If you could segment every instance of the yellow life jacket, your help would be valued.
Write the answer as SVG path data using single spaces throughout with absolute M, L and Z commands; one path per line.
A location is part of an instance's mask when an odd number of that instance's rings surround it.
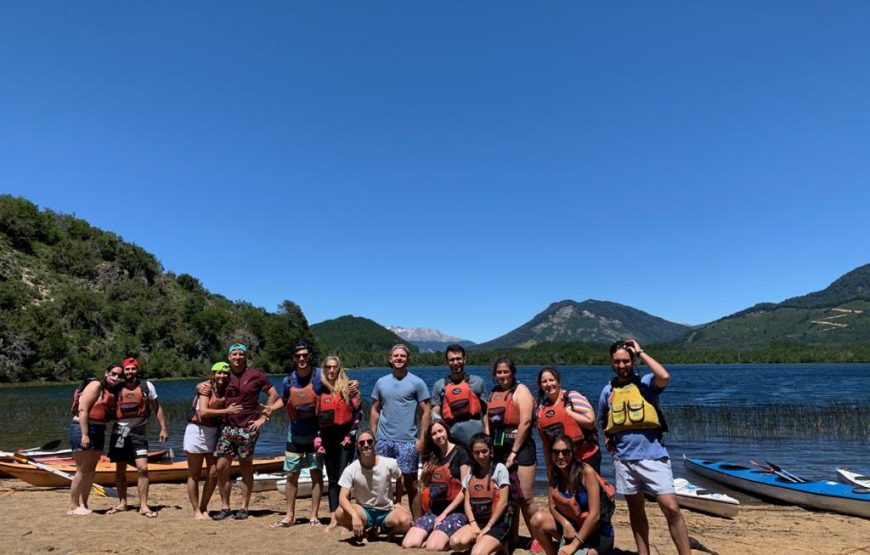
M 629 384 L 617 386 L 615 380 L 611 383 L 612 389 L 609 399 L 609 409 L 605 433 L 612 434 L 628 431 L 663 428 L 663 419 L 660 418 L 658 409 L 643 396 L 639 387 L 640 381 L 636 376 Z

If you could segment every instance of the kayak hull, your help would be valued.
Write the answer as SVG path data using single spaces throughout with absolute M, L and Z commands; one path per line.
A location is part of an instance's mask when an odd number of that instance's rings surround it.
M 695 511 L 725 518 L 733 518 L 738 514 L 740 507 L 739 501 L 725 494 L 708 490 L 700 487 L 683 478 L 675 478 L 674 483 L 678 504 L 682 507 Z
M 28 452 L 27 457 L 41 464 L 74 466 L 75 464 L 72 451 L 68 449 L 63 450 L 39 452 Z M 164 449 L 162 450 L 149 451 L 148 456 L 148 462 L 168 461 L 170 450 Z M 0 462 L 5 463 L 11 463 L 15 462 L 14 455 L 17 453 L 5 452 L 0 452 Z M 0 478 L 9 478 L 14 476 L 0 469 Z M 108 464 L 109 460 L 106 455 L 101 455 L 100 462 Z
M 8 463 L 0 462 L 0 470 L 32 485 L 39 487 L 69 487 L 70 481 L 30 465 L 21 463 Z M 151 483 L 161 483 L 182 482 L 186 481 L 188 474 L 188 468 L 187 461 L 164 463 L 148 463 L 149 477 Z M 115 475 L 115 463 L 102 462 L 97 465 L 95 476 L 95 483 L 105 486 L 116 486 Z M 273 472 L 282 468 L 284 456 L 267 459 L 254 459 L 254 471 L 267 472 Z M 136 485 L 139 475 L 134 467 L 128 466 L 126 471 L 127 485 Z M 60 464 L 49 464 L 56 469 L 74 475 L 76 470 L 74 465 Z M 238 461 L 233 461 L 231 468 L 231 475 L 239 476 L 239 468 Z
M 812 509 L 834 512 L 866 518 L 870 518 L 870 490 L 862 494 L 860 489 L 832 481 L 819 481 L 796 483 L 787 480 L 780 476 L 763 470 L 725 462 L 708 461 L 699 459 L 687 458 L 684 461 L 686 468 L 717 482 L 750 494 Z

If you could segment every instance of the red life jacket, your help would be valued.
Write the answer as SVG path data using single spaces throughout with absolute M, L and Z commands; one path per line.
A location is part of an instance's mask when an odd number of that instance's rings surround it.
M 519 426 L 520 420 L 520 414 L 519 405 L 513 400 L 513 396 L 516 386 L 506 391 L 493 391 L 490 396 L 487 408 L 487 417 L 491 426 L 496 427 L 515 428 Z
M 481 411 L 481 405 L 478 398 L 471 389 L 469 383 L 464 380 L 458 383 L 454 383 L 449 378 L 445 378 L 444 395 L 441 405 L 441 415 L 444 420 L 449 423 L 479 418 Z
M 210 427 L 218 427 L 222 421 L 222 417 L 216 416 L 204 417 L 200 415 L 198 403 L 199 399 L 198 393 L 192 401 L 191 411 L 191 415 L 188 420 L 189 422 L 203 426 Z M 209 409 L 222 409 L 226 407 L 226 397 L 219 398 L 213 390 L 208 399 L 206 407 Z
M 92 406 L 88 413 L 88 421 L 93 423 L 104 424 L 111 420 L 114 415 L 116 408 L 116 400 L 115 395 L 105 388 L 105 384 L 101 382 L 100 392 L 98 397 Z M 81 394 L 87 385 L 97 378 L 86 378 L 79 387 L 74 390 L 71 411 L 73 415 L 77 417 L 79 412 L 79 402 Z
M 119 419 L 137 417 L 149 417 L 151 410 L 146 380 L 142 380 L 137 387 L 131 390 L 123 386 L 118 390 L 117 397 L 117 404 L 116 417 Z
M 599 451 L 596 431 L 583 429 L 568 413 L 567 408 L 571 403 L 567 392 L 560 390 L 560 399 L 551 405 L 541 405 L 537 412 L 537 428 L 541 438 L 549 446 L 557 436 L 562 435 L 569 437 L 572 441 L 575 454 L 581 459 L 587 459 Z
M 318 397 L 314 390 L 314 375 L 311 380 L 306 386 L 300 388 L 291 386 L 286 404 L 287 414 L 291 420 L 300 420 L 317 417 Z
M 318 397 L 316 409 L 319 421 L 320 428 L 326 428 L 336 426 L 345 425 L 353 422 L 354 416 L 352 408 L 338 392 L 324 392 Z
M 483 478 L 478 478 L 472 474 L 470 477 L 467 489 L 469 500 L 474 518 L 478 521 L 479 525 L 484 525 L 490 519 L 499 499 L 499 488 L 492 477 L 496 463 L 493 462 L 492 470 Z
M 457 451 L 458 447 L 454 447 L 447 459 L 444 463 L 433 470 L 428 486 L 424 489 L 421 495 L 421 501 L 424 512 L 431 513 L 438 515 L 462 492 L 462 485 L 460 479 L 452 475 L 450 465 Z

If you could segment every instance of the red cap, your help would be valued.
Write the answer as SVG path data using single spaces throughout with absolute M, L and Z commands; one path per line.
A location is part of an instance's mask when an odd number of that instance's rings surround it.
M 139 366 L 138 359 L 131 357 L 128 358 L 124 359 L 123 363 L 123 367 L 131 366 L 135 366 L 138 370 Z

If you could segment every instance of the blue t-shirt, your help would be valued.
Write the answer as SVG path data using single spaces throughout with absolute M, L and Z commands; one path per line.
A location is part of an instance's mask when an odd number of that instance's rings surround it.
M 313 442 L 319 431 L 319 422 L 317 416 L 311 418 L 307 418 L 303 420 L 290 420 L 288 428 L 287 441 L 290 442 L 309 444 Z M 286 405 L 289 401 L 290 387 L 303 388 L 313 381 L 313 387 L 315 394 L 319 395 L 323 392 L 323 387 L 321 381 L 321 368 L 315 368 L 308 376 L 304 377 L 298 376 L 297 372 L 293 371 L 290 376 L 285 376 L 282 382 L 282 398 Z
M 629 461 L 656 459 L 664 458 L 669 456 L 667 451 L 660 441 L 661 434 L 659 430 L 641 430 L 633 431 L 629 430 L 615 435 L 615 442 L 616 452 L 613 457 L 618 460 Z M 646 400 L 658 408 L 659 395 L 663 389 L 658 388 L 654 383 L 655 374 L 649 373 L 641 377 L 639 389 Z M 606 428 L 609 411 L 609 398 L 613 387 L 608 383 L 602 391 L 599 401 L 598 413 L 599 423 L 602 431 Z
M 378 423 L 377 435 L 379 439 L 399 441 L 413 441 L 417 439 L 416 411 L 418 403 L 429 400 L 430 396 L 428 388 L 423 380 L 410 372 L 398 380 L 392 373 L 378 379 L 371 394 L 372 400 L 380 402 L 381 408 Z

